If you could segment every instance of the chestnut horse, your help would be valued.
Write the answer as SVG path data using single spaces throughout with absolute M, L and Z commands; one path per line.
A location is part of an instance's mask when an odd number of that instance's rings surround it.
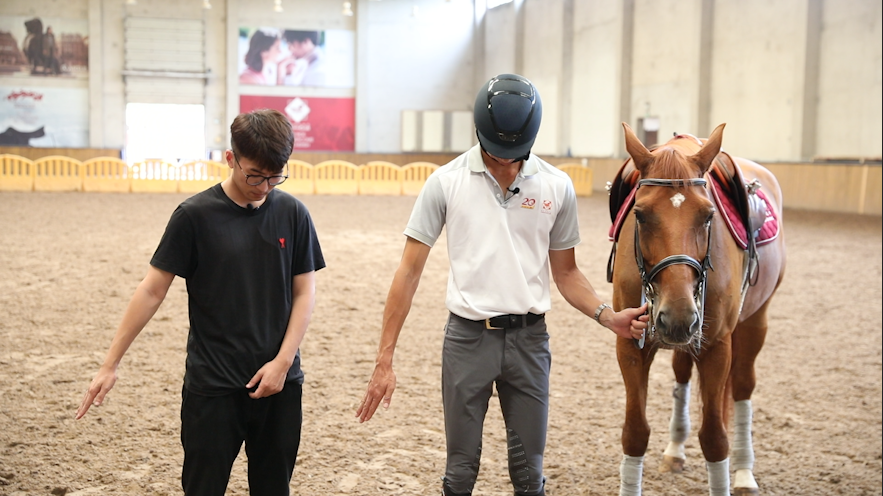
M 618 310 L 648 302 L 649 322 L 642 341 L 617 338 L 617 357 L 626 388 L 626 411 L 622 435 L 621 496 L 640 496 L 643 462 L 650 434 L 646 411 L 649 369 L 658 349 L 673 349 L 672 362 L 676 383 L 674 387 L 674 410 L 670 424 L 670 442 L 664 453 L 662 469 L 679 473 L 685 462 L 684 443 L 690 431 L 689 414 L 690 383 L 694 363 L 698 373 L 703 418 L 698 434 L 707 469 L 711 496 L 730 495 L 730 469 L 734 470 L 734 495 L 759 494 L 753 472 L 754 455 L 751 438 L 751 396 L 756 384 L 754 365 L 766 337 L 769 303 L 783 276 L 785 265 L 785 247 L 781 230 L 782 192 L 773 174 L 757 163 L 721 152 L 724 123 L 718 126 L 706 141 L 682 134 L 649 151 L 624 122 L 626 148 L 631 158 L 624 165 L 614 185 L 629 193 L 622 209 L 610 234 L 615 241 L 607 276 L 614 286 L 613 306 Z M 734 414 L 734 442 L 728 440 L 729 414 Z M 615 192 L 611 194 L 612 219 Z M 741 224 L 743 239 L 736 237 Z M 735 211 L 735 221 L 725 213 Z M 729 195 L 733 200 L 721 203 Z

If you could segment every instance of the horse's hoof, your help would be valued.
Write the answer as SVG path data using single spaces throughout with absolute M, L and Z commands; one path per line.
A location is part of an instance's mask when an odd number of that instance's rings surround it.
M 735 487 L 737 488 L 733 488 L 733 496 L 756 496 L 760 494 L 758 488 Z
M 683 472 L 685 463 L 685 459 L 672 456 L 668 455 L 663 455 L 663 463 L 659 465 L 659 473 L 679 473 Z

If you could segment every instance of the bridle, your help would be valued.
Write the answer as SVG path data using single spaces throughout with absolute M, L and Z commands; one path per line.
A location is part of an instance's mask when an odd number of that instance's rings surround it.
M 634 236 L 635 250 L 635 258 L 642 282 L 642 299 L 641 304 L 648 303 L 649 325 L 647 329 L 652 337 L 656 332 L 654 306 L 655 300 L 658 295 L 652 284 L 656 276 L 667 267 L 674 265 L 687 265 L 696 270 L 700 278 L 693 296 L 700 315 L 699 331 L 694 337 L 691 343 L 697 356 L 701 349 L 702 341 L 702 330 L 704 322 L 704 307 L 707 283 L 707 269 L 714 270 L 711 259 L 711 226 L 708 227 L 707 245 L 705 257 L 701 262 L 688 255 L 678 254 L 666 257 L 654 266 L 648 273 L 640 246 L 640 238 L 638 225 L 635 221 L 635 232 Z M 638 180 L 638 187 L 645 186 L 705 186 L 707 182 L 704 178 L 680 179 L 661 179 L 650 178 Z M 637 348 L 643 348 L 647 333 L 640 339 L 635 341 Z

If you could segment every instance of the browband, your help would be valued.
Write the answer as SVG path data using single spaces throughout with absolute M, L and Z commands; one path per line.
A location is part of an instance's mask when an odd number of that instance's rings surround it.
M 642 185 L 653 186 L 674 186 L 678 185 L 685 186 L 705 186 L 707 182 L 705 178 L 677 179 L 662 179 L 648 178 L 638 180 L 638 188 Z

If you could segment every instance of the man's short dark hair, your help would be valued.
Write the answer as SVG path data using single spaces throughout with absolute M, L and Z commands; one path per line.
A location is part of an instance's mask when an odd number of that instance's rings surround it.
M 309 39 L 314 45 L 319 46 L 319 31 L 284 30 L 283 36 L 286 42 L 303 42 Z
M 260 109 L 238 115 L 231 125 L 231 147 L 238 160 L 243 157 L 252 161 L 259 167 L 273 173 L 281 172 L 285 166 L 293 151 L 294 137 L 290 122 L 281 112 L 271 109 Z

